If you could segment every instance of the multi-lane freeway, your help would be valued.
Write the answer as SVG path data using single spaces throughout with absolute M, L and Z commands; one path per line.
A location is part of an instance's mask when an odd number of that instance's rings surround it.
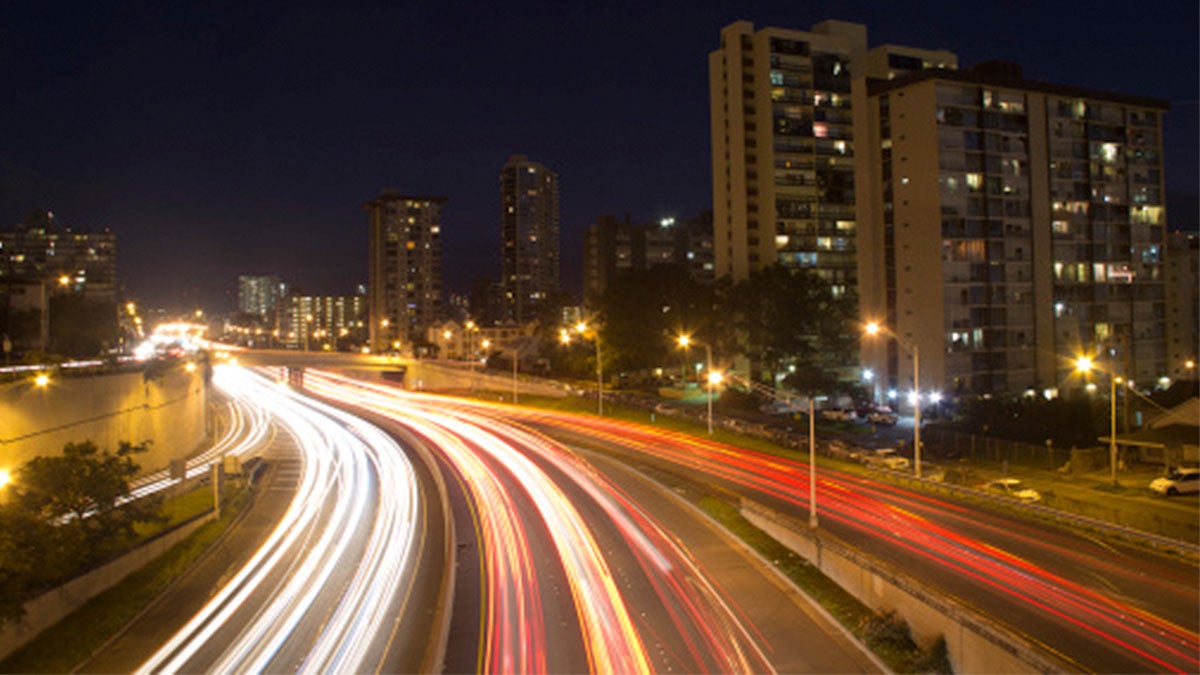
M 1018 516 L 994 512 L 888 485 L 856 474 L 832 470 L 819 475 L 818 501 L 823 529 L 961 601 L 1037 645 L 1071 669 L 1101 672 L 1195 672 L 1200 666 L 1199 607 L 1195 563 L 1167 558 L 1136 548 L 1119 546 Z M 585 416 L 553 413 L 395 392 L 377 394 L 377 388 L 341 378 L 340 386 L 439 410 L 439 414 L 491 417 L 498 424 L 521 420 L 569 442 L 601 449 L 621 458 L 744 494 L 786 513 L 807 514 L 808 465 L 682 434 Z
M 302 393 L 241 368 L 221 367 L 215 382 L 234 403 L 231 430 L 220 449 L 237 453 L 265 439 L 270 418 L 291 455 L 270 461 L 289 494 L 252 550 L 217 586 L 164 633 L 154 654 L 138 660 L 143 671 L 549 671 L 553 672 L 748 671 L 875 671 L 882 666 L 758 561 L 680 500 L 630 469 L 631 465 L 691 486 L 741 494 L 784 513 L 807 514 L 808 464 L 643 425 L 413 393 L 322 371 L 307 371 Z M 1200 669 L 1195 565 L 1104 542 L 1020 517 L 971 507 L 824 467 L 817 481 L 821 529 L 984 614 L 1072 670 L 1103 672 L 1194 672 Z

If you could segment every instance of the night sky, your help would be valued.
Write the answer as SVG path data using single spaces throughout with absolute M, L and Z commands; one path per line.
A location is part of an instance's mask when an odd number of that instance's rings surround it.
M 361 206 L 388 186 L 409 194 L 446 195 L 443 256 L 447 290 L 465 290 L 473 278 L 499 276 L 498 171 L 510 154 L 522 153 L 560 174 L 564 283 L 578 289 L 582 231 L 600 213 L 629 214 L 636 219 L 692 215 L 711 204 L 707 54 L 718 46 L 720 28 L 737 19 L 804 30 L 827 17 L 866 23 L 872 47 L 887 42 L 956 51 L 963 67 L 994 58 L 1021 62 L 1028 78 L 1166 99 L 1173 105 L 1166 124 L 1169 221 L 1173 229 L 1195 229 L 1197 221 L 1198 10 L 1195 0 L 1138 3 L 997 1 L 922 2 L 449 3 L 237 2 L 199 3 L 129 2 L 5 3 L 0 19 L 0 227 L 15 225 L 36 207 L 52 210 L 61 224 L 79 229 L 108 227 L 118 234 L 119 273 L 130 295 L 150 306 L 234 308 L 237 274 L 278 274 L 311 294 L 347 294 L 366 278 L 366 218 Z

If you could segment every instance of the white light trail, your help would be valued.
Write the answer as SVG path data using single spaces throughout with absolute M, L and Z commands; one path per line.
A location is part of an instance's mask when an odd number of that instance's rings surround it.
M 252 401 L 280 423 L 298 443 L 302 468 L 298 490 L 285 516 L 252 558 L 184 627 L 138 670 L 176 672 L 197 668 L 191 661 L 202 654 L 221 653 L 218 659 L 202 667 L 219 672 L 258 672 L 281 669 L 272 661 L 284 653 L 301 655 L 301 672 L 359 672 L 376 667 L 390 622 L 381 620 L 394 606 L 403 584 L 411 583 L 419 496 L 415 474 L 404 452 L 386 435 L 361 420 L 281 388 L 274 383 L 234 366 L 217 366 L 213 382 L 237 401 Z M 236 636 L 214 645 L 217 634 L 236 628 Z M 297 644 L 299 632 L 306 627 L 309 644 Z M 251 600 L 265 594 L 267 599 L 252 607 Z M 337 575 L 350 575 L 349 581 L 335 582 Z M 332 611 L 325 597 L 333 595 Z

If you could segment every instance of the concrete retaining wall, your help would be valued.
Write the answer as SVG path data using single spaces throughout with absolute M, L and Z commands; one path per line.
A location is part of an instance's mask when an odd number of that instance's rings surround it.
M 106 565 L 74 579 L 26 603 L 26 617 L 18 626 L 0 629 L 0 660 L 5 658 L 48 628 L 54 625 L 96 596 L 116 585 L 127 576 L 148 564 L 214 518 L 214 513 L 195 519 L 156 538 Z
M 200 371 L 189 373 L 179 367 L 146 382 L 141 372 L 117 373 L 69 377 L 54 377 L 46 387 L 40 388 L 28 381 L 0 385 L 0 468 L 15 469 L 34 457 L 58 454 L 66 443 L 90 440 L 102 449 L 115 450 L 120 440 L 135 443 L 151 441 L 149 452 L 135 458 L 144 473 L 167 468 L 171 460 L 186 458 L 206 437 L 206 408 L 205 382 Z
M 997 673 L 1064 672 L 1066 666 L 1053 660 L 1019 638 L 970 609 L 944 597 L 915 580 L 862 554 L 819 531 L 814 532 L 805 525 L 748 500 L 743 500 L 741 513 L 752 523 L 806 559 L 843 588 L 876 612 L 884 613 L 892 611 L 905 620 L 918 644 L 928 646 L 940 636 L 945 637 L 951 662 L 956 673 Z

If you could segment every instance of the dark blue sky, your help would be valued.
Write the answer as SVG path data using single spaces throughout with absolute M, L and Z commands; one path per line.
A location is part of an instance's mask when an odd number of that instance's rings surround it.
M 314 293 L 347 293 L 366 276 L 364 203 L 389 186 L 408 193 L 445 195 L 444 262 L 448 289 L 465 289 L 473 277 L 499 275 L 498 170 L 510 154 L 523 153 L 559 171 L 566 283 L 578 287 L 581 232 L 600 213 L 628 213 L 637 218 L 693 214 L 711 203 L 706 54 L 718 45 L 720 28 L 733 20 L 804 29 L 827 17 L 866 23 L 872 46 L 888 42 L 951 49 L 965 66 L 994 58 L 1022 62 L 1028 78 L 1169 99 L 1166 159 L 1172 226 L 1196 226 L 1198 9 L 1195 2 L 960 2 L 515 3 L 163 2 L 9 3 L 0 12 L 0 84 L 7 95 L 0 109 L 0 225 L 11 226 L 36 207 L 50 208 L 66 226 L 112 228 L 118 235 L 120 274 L 130 294 L 151 305 L 233 307 L 237 274 L 278 274 Z

